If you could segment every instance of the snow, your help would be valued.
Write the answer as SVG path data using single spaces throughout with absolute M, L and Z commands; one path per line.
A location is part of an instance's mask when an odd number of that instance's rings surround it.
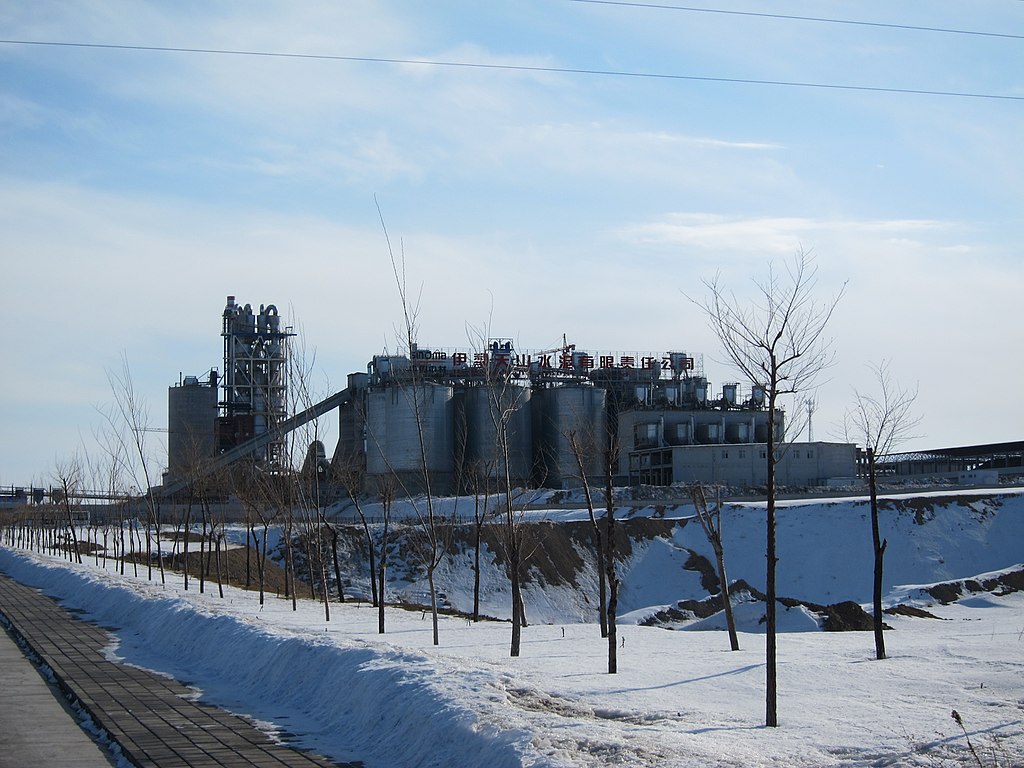
M 674 631 L 629 623 L 677 599 L 699 597 L 699 574 L 681 569 L 687 549 L 711 554 L 696 525 L 676 528 L 674 538 L 637 548 L 623 575 L 630 614 L 619 617 L 618 674 L 606 675 L 607 644 L 593 624 L 570 620 L 586 604 L 566 586 L 528 591 L 528 611 L 546 622 L 524 628 L 521 657 L 509 658 L 510 625 L 442 616 L 439 647 L 432 646 L 429 614 L 388 608 L 386 635 L 377 635 L 377 610 L 364 604 L 332 605 L 329 623 L 320 604 L 271 598 L 261 610 L 256 594 L 225 587 L 225 599 L 184 588 L 171 574 L 165 586 L 94 565 L 91 557 L 82 564 L 0 547 L 0 569 L 55 596 L 104 626 L 118 628 L 113 656 L 178 677 L 201 689 L 203 697 L 287 733 L 298 743 L 342 760 L 361 760 L 370 768 L 414 766 L 974 766 L 963 732 L 949 714 L 956 708 L 985 765 L 1024 765 L 1024 594 L 974 594 L 950 605 L 938 605 L 921 588 L 934 581 L 994 574 L 1024 561 L 1022 496 L 944 498 L 927 507 L 925 524 L 915 522 L 916 510 L 887 511 L 884 534 L 889 538 L 887 603 L 914 602 L 940 619 L 886 616 L 888 660 L 874 661 L 871 633 L 819 633 L 817 617 L 801 607 L 779 611 L 779 728 L 764 728 L 764 639 L 758 603 L 737 604 L 742 651 L 730 652 L 724 631 Z M 862 499 L 788 505 L 779 515 L 780 593 L 818 602 L 852 598 L 866 603 L 871 574 Z M 763 508 L 752 504 L 730 507 L 724 520 L 730 577 L 763 581 Z M 458 567 L 448 572 L 447 595 L 456 604 L 469 598 Z M 722 618 L 713 616 L 686 629 L 719 628 Z M 492 608 L 506 597 L 492 573 Z

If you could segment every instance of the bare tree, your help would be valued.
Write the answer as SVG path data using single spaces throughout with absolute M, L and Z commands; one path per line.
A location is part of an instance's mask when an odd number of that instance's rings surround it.
M 265 591 L 269 530 L 281 513 L 277 500 L 280 494 L 274 486 L 278 484 L 275 478 L 262 471 L 251 461 L 241 461 L 232 466 L 228 475 L 229 483 L 233 493 L 246 510 L 247 524 L 256 554 L 256 560 L 259 600 L 261 607 L 265 602 Z M 211 521 L 211 546 L 214 542 L 213 533 L 216 529 L 215 521 Z M 256 533 L 255 524 L 258 519 L 261 526 L 260 536 Z
M 364 539 L 367 549 L 368 571 L 370 575 L 369 580 L 371 595 L 371 603 L 374 607 L 378 607 L 379 597 L 377 580 L 376 547 L 366 514 L 363 508 L 360 495 L 363 481 L 363 470 L 357 456 L 340 456 L 333 469 L 335 476 L 344 488 L 349 499 L 359 518 L 364 534 Z
M 766 572 L 766 726 L 778 726 L 777 704 L 776 545 L 776 468 L 784 443 L 784 433 L 776 435 L 776 416 L 780 397 L 811 389 L 820 373 L 834 362 L 834 353 L 823 333 L 846 287 L 820 304 L 816 299 L 817 269 L 809 252 L 799 250 L 782 271 L 769 264 L 767 279 L 754 280 L 756 297 L 748 303 L 742 302 L 721 283 L 720 275 L 703 283 L 710 293 L 704 300 L 694 300 L 707 314 L 709 323 L 733 366 L 752 383 L 762 388 L 766 396 L 769 420 L 766 454 L 767 469 Z
M 489 444 L 479 446 L 484 464 L 493 469 L 498 493 L 503 502 L 500 527 L 510 581 L 512 622 L 510 648 L 510 657 L 520 656 L 522 630 L 527 624 L 522 587 L 524 566 L 527 558 L 523 538 L 522 507 L 518 505 L 525 495 L 516 493 L 512 466 L 521 462 L 522 457 L 516 456 L 512 445 L 516 437 L 515 420 L 521 416 L 524 399 L 528 391 L 521 383 L 522 372 L 513 364 L 511 341 L 504 343 L 489 338 L 489 323 L 481 329 L 471 330 L 471 337 L 477 345 L 485 346 L 485 350 L 479 352 L 480 367 L 475 371 L 481 378 L 479 391 L 486 400 L 486 412 L 490 423 Z M 517 467 L 517 474 L 521 474 L 522 467 Z
M 198 505 L 200 513 L 202 526 L 205 535 L 208 504 L 209 486 L 213 479 L 213 474 L 209 471 L 208 466 L 213 457 L 205 453 L 200 442 L 189 435 L 184 446 L 181 467 L 181 479 L 186 481 L 182 527 L 184 534 L 182 541 L 182 564 L 184 590 L 188 590 L 191 573 L 190 550 L 192 530 L 195 524 L 193 514 Z M 200 592 L 204 587 L 201 565 L 202 557 L 200 553 Z
M 388 549 L 392 507 L 395 493 L 391 477 L 384 477 L 381 482 L 380 495 L 382 506 L 382 527 L 380 539 L 380 555 L 378 559 L 378 591 L 378 634 L 385 634 L 386 571 L 389 553 Z
M 483 461 L 471 462 L 468 470 L 469 480 L 474 498 L 473 526 L 474 542 L 473 569 L 474 573 L 473 594 L 473 621 L 477 623 L 480 619 L 481 565 L 481 550 L 483 543 L 483 529 L 490 517 L 489 512 L 489 505 L 492 487 L 491 482 L 491 462 Z
M 740 649 L 731 600 L 729 582 L 727 577 L 721 528 L 721 508 L 720 489 L 716 486 L 716 503 L 713 511 L 708 509 L 707 499 L 702 484 L 697 483 L 690 488 L 691 497 L 694 503 L 698 519 L 706 535 L 715 555 L 720 584 L 720 591 L 723 601 L 731 649 L 736 652 Z
M 66 530 L 67 553 L 69 560 L 82 564 L 82 559 L 78 542 L 73 511 L 78 495 L 81 490 L 83 472 L 81 462 L 77 456 L 69 460 L 58 461 L 54 473 L 54 477 L 59 486 L 60 494 L 60 503 L 65 516 Z
M 114 557 L 119 559 L 119 569 L 122 576 L 125 572 L 125 562 L 127 558 L 127 547 L 131 542 L 131 536 L 126 543 L 125 529 L 130 523 L 126 516 L 127 498 L 125 443 L 108 423 L 103 427 L 97 428 L 94 432 L 94 437 L 97 447 L 92 464 L 98 487 L 105 490 L 116 510 L 116 528 L 113 532 L 113 543 Z M 137 562 L 133 559 L 133 565 L 137 572 Z
M 586 457 L 589 451 L 576 429 L 572 429 L 566 436 L 572 453 L 576 460 L 589 517 L 595 535 L 595 548 L 597 563 L 598 587 L 598 612 L 601 638 L 608 638 L 607 591 L 607 572 L 605 560 L 605 534 L 596 517 L 592 490 L 585 466 Z
M 618 447 L 613 435 L 609 432 L 605 437 L 607 441 L 604 457 L 606 515 L 606 538 L 605 565 L 608 590 L 607 620 L 608 630 L 608 674 L 617 673 L 617 639 L 616 635 L 617 619 L 617 602 L 619 583 L 615 563 L 615 529 L 613 483 L 615 468 L 618 462 Z
M 863 442 L 867 459 L 873 552 L 873 623 L 876 659 L 881 660 L 886 657 L 883 630 L 882 597 L 883 579 L 883 564 L 887 541 L 880 536 L 877 493 L 877 459 L 891 452 L 897 445 L 913 437 L 912 432 L 920 422 L 920 416 L 914 414 L 913 409 L 918 393 L 917 387 L 911 390 L 901 387 L 892 377 L 887 360 L 871 367 L 875 377 L 877 393 L 869 395 L 854 389 L 854 403 L 845 414 L 844 433 Z
M 315 592 L 316 585 L 319 581 L 324 605 L 325 621 L 330 621 L 330 599 L 326 565 L 324 530 L 331 532 L 330 545 L 333 549 L 337 586 L 341 601 L 343 601 L 343 589 L 337 557 L 337 534 L 326 521 L 324 510 L 324 487 L 329 469 L 323 448 L 320 416 L 315 416 L 302 427 L 300 444 L 294 438 L 291 442 L 297 453 L 300 448 L 305 454 L 300 470 L 293 474 L 297 499 L 305 526 L 306 560 L 311 589 Z M 316 359 L 316 350 L 307 351 L 304 334 L 299 333 L 299 347 L 289 356 L 289 394 L 294 412 L 312 408 L 320 398 L 313 393 L 313 375 Z
M 444 525 L 437 512 L 432 485 L 433 481 L 424 420 L 426 406 L 427 384 L 415 359 L 419 305 L 409 294 L 406 276 L 404 249 L 395 255 L 383 216 L 378 205 L 378 210 L 401 303 L 403 317 L 400 335 L 410 360 L 409 377 L 396 379 L 396 386 L 401 387 L 409 401 L 416 433 L 419 456 L 420 482 L 424 494 L 423 503 L 425 510 L 407 488 L 405 495 L 409 499 L 419 523 L 419 535 L 414 539 L 416 555 L 426 569 L 432 622 L 433 644 L 439 645 L 439 625 L 435 573 L 445 553 L 443 537 L 450 527 Z M 393 473 L 400 484 L 402 478 Z
M 161 537 L 161 504 L 154 487 L 155 473 L 147 442 L 147 434 L 150 430 L 149 408 L 141 394 L 136 390 L 127 357 L 123 355 L 120 370 L 107 370 L 108 379 L 114 398 L 114 407 L 103 413 L 114 434 L 123 439 L 128 470 L 133 478 L 146 510 L 146 546 L 148 578 L 152 579 L 152 563 L 153 559 L 151 533 L 155 530 L 156 557 L 162 584 L 166 582 Z

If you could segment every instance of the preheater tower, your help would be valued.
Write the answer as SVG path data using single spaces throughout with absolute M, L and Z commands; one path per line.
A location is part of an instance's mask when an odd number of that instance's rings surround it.
M 278 309 L 272 304 L 260 306 L 257 314 L 250 304 L 240 305 L 229 294 L 223 316 L 224 370 L 222 378 L 223 398 L 220 404 L 222 415 L 218 423 L 218 448 L 223 450 L 265 433 L 287 418 L 288 405 L 289 338 L 295 335 L 288 326 L 282 329 Z M 254 458 L 258 461 L 278 467 L 284 458 L 284 439 L 273 441 Z

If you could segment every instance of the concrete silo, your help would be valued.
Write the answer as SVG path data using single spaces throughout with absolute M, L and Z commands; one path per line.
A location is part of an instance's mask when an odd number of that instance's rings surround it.
M 175 386 L 168 389 L 168 478 L 175 480 L 186 479 L 199 462 L 215 455 L 215 431 L 218 409 L 218 381 L 216 370 L 210 372 L 208 380 L 204 383 L 194 376 L 186 376 Z
M 393 481 L 399 494 L 423 492 L 426 486 L 424 472 L 428 473 L 432 493 L 450 493 L 454 485 L 455 446 L 454 391 L 451 385 L 426 382 L 395 382 L 386 385 L 371 387 L 366 395 L 366 471 L 368 484 L 378 487 Z M 423 440 L 423 451 L 420 445 L 420 432 Z
M 457 439 L 464 441 L 464 471 L 504 485 L 505 480 L 503 437 L 508 449 L 508 475 L 513 487 L 527 484 L 532 480 L 534 466 L 533 429 L 531 414 L 532 391 L 528 385 L 510 382 L 499 384 L 486 383 L 467 387 L 463 395 L 462 406 L 463 412 L 460 426 L 463 432 Z
M 570 434 L 575 432 L 577 439 L 584 448 L 584 467 L 589 478 L 603 476 L 607 434 L 606 390 L 586 384 L 566 384 L 543 388 L 534 393 L 532 410 L 533 418 L 537 483 L 545 487 L 563 488 L 580 485 L 579 470 L 570 442 Z

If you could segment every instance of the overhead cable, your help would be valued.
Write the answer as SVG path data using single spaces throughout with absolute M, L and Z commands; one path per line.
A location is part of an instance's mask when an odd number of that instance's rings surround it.
M 628 0 L 568 0 L 568 2 L 653 9 L 749 17 L 793 21 L 799 21 L 902 30 L 1024 40 L 1024 35 L 972 30 L 856 20 L 786 14 L 719 9 L 644 2 L 636 2 Z
M 654 72 L 490 63 L 462 61 L 316 54 L 182 47 L 90 43 L 58 41 L 20 40 L 0 40 L 0 44 L 32 46 L 46 46 L 128 51 L 161 52 L 332 61 L 409 65 L 554 74 L 563 74 L 718 83 L 900 94 L 994 100 L 1024 101 L 1024 95 L 1017 95 L 933 89 L 889 87 L 747 78 L 704 76 Z

